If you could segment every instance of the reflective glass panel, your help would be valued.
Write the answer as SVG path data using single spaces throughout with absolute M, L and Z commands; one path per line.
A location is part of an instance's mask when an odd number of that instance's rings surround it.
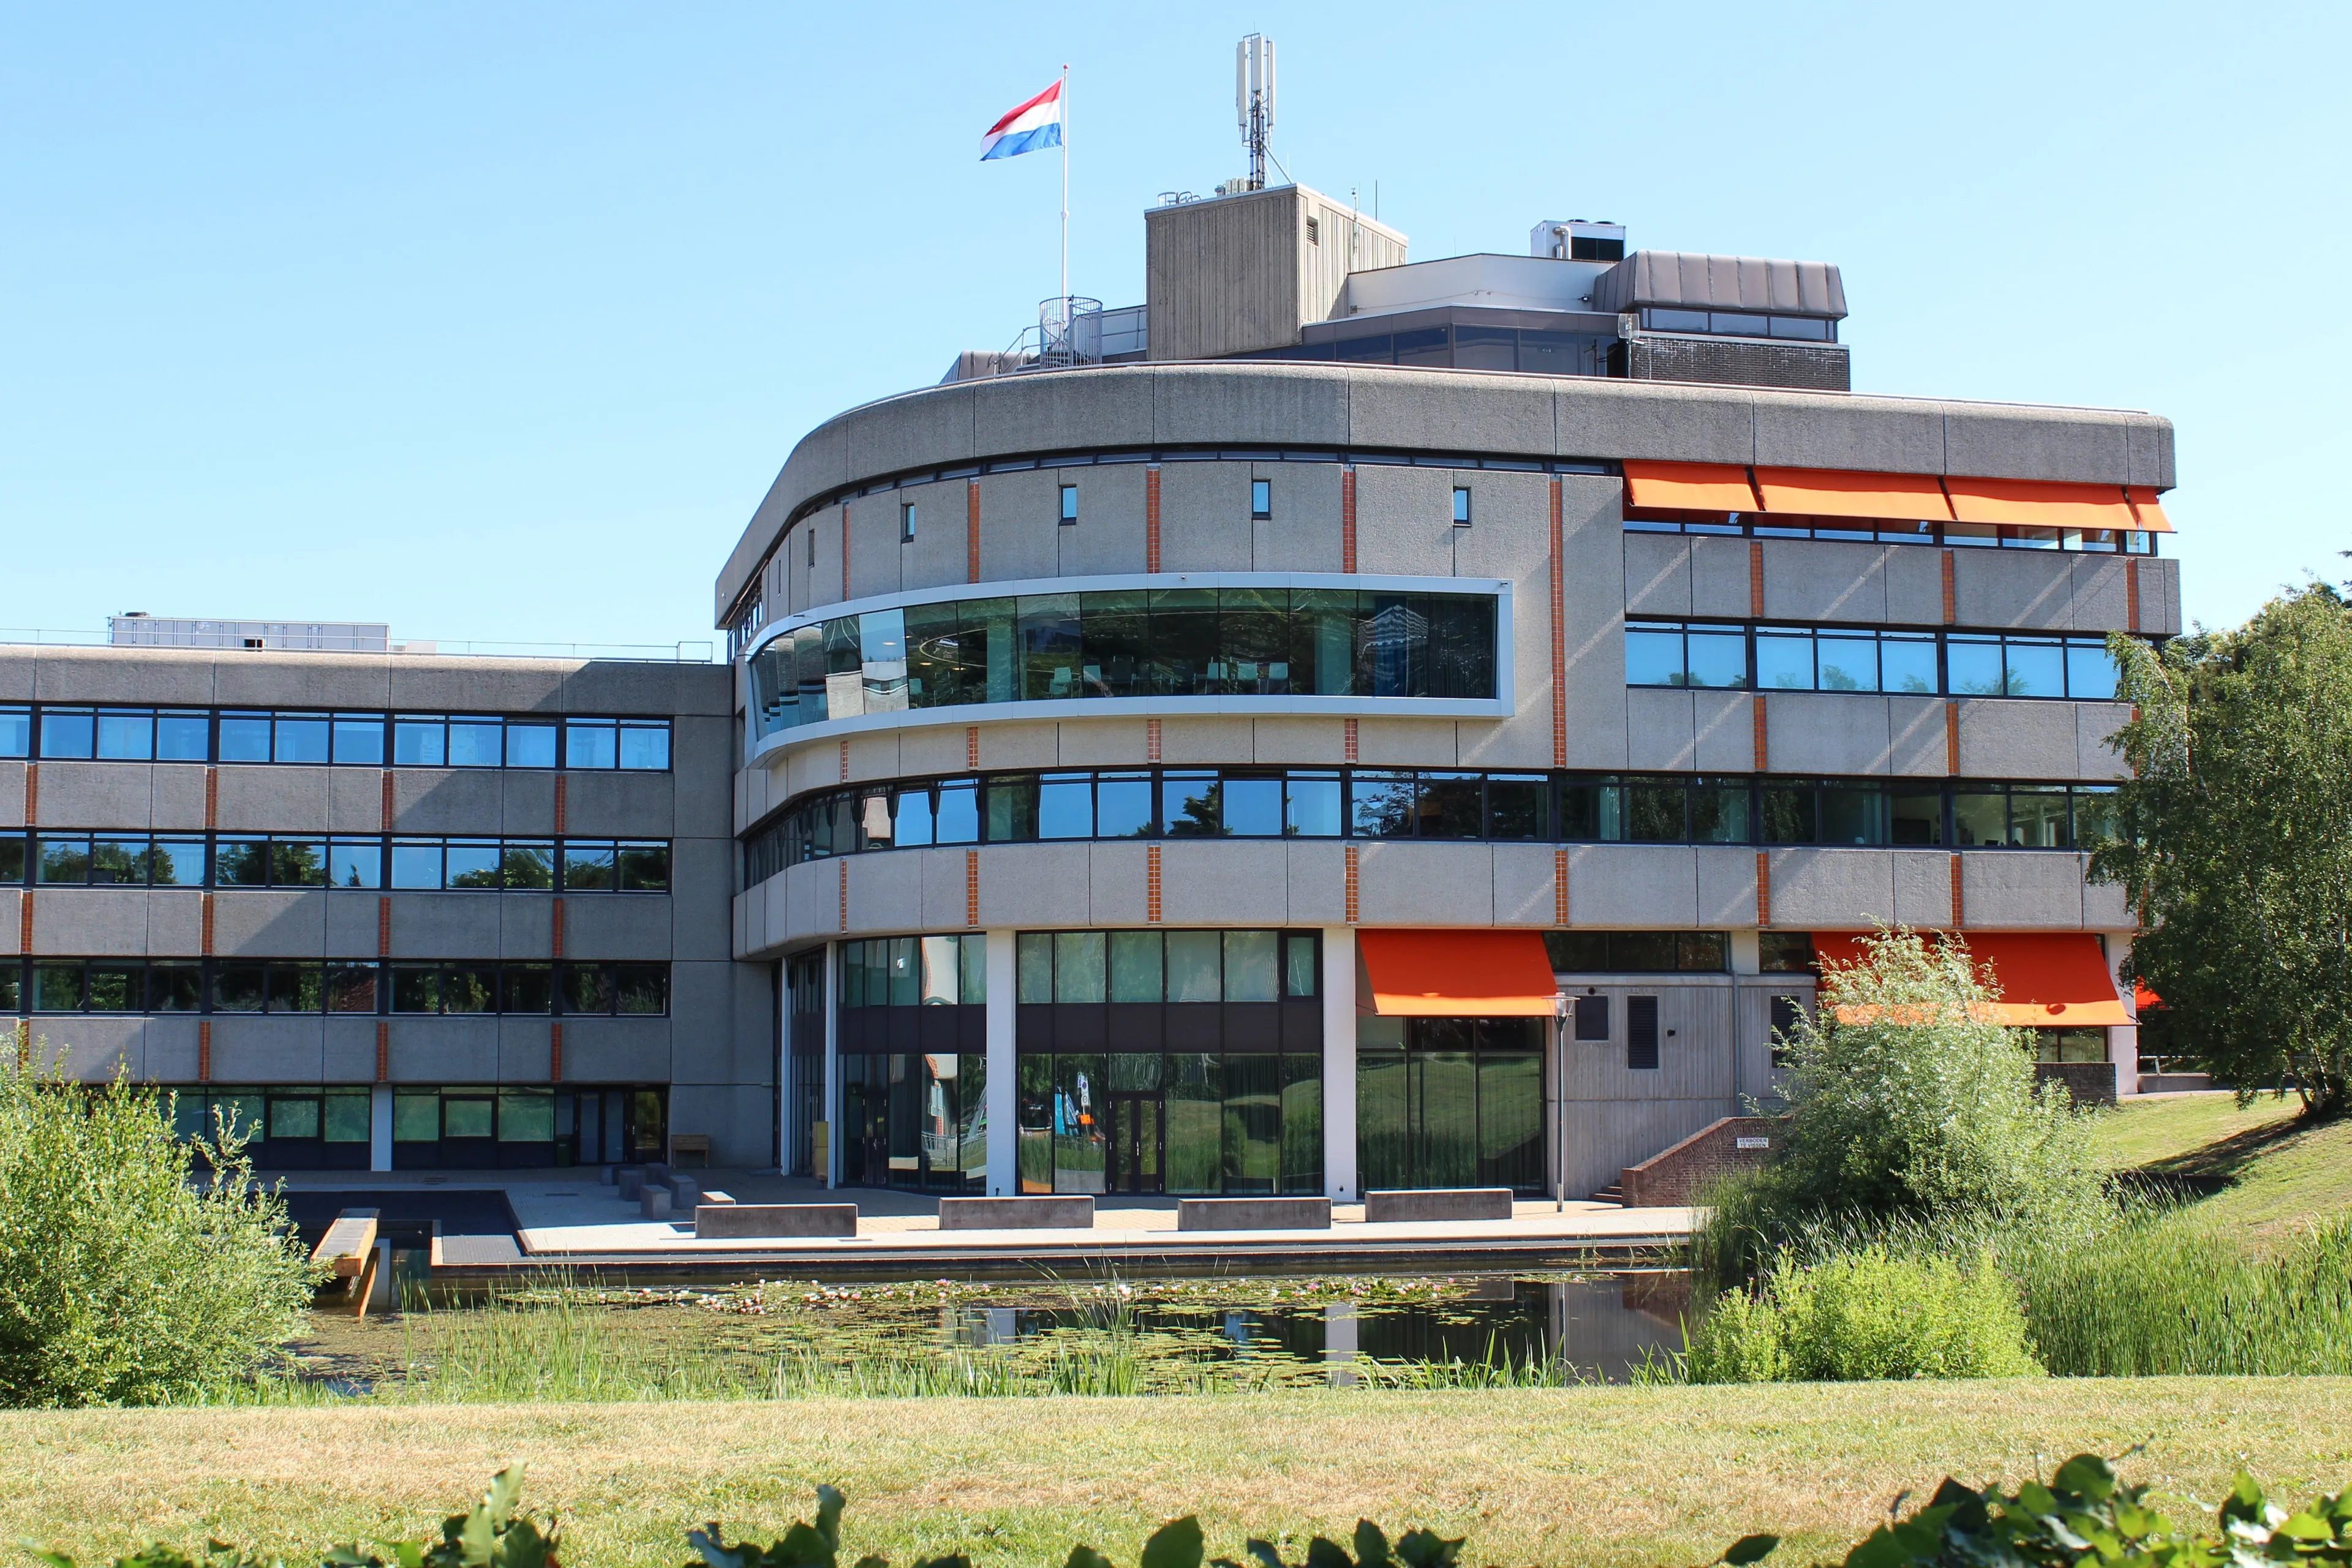
M 555 881 L 554 846 L 551 842 L 510 840 L 504 843 L 500 852 L 501 879 L 503 886 L 510 889 L 551 890 Z
M 1963 696 L 2001 696 L 2006 690 L 2000 644 L 1997 638 L 1952 635 L 1945 639 L 1950 693 Z
M 1961 790 L 1954 794 L 1953 816 L 1957 846 L 1962 847 L 2005 846 L 2007 842 L 2007 799 L 2003 793 Z
M 384 720 L 382 714 L 336 714 L 331 722 L 331 745 L 333 761 L 337 763 L 350 765 L 382 765 L 384 747 Z
M 1105 1001 L 1107 979 L 1107 934 L 1100 931 L 1057 932 L 1055 937 L 1053 999 L 1057 1003 L 1075 1004 L 1097 1003 Z
M 1338 775 L 1293 773 L 1286 779 L 1284 831 L 1288 836 L 1314 837 L 1337 837 L 1341 831 L 1341 786 Z
M 1038 783 L 1037 835 L 1042 839 L 1087 838 L 1094 836 L 1093 784 L 1091 776 L 1084 773 L 1067 774 L 1046 773 Z
M 1105 837 L 1148 837 L 1154 831 L 1155 819 L 1151 777 L 1149 773 L 1105 773 L 1096 784 L 1097 835 Z
M 2116 695 L 2117 681 L 2116 668 L 2103 644 L 2089 644 L 2069 641 L 2065 650 L 2067 695 L 2076 700 L 2112 700 Z
M 272 722 L 269 715 L 250 713 L 223 713 L 218 720 L 219 760 L 224 763 L 265 763 L 270 760 Z
M 203 762 L 209 759 L 211 723 L 209 716 L 204 713 L 163 712 L 156 720 L 156 756 L 158 760 Z M 0 728 L 5 728 L 5 718 L 0 718 Z
M 1226 776 L 1222 782 L 1222 832 L 1232 837 L 1277 837 L 1283 833 L 1284 805 L 1283 780 L 1276 776 Z
M 41 754 L 44 758 L 87 759 L 93 755 L 95 717 L 89 710 L 47 709 L 41 715 Z M 267 760 L 266 752 L 258 760 Z
M 1907 636 L 1889 633 L 1881 635 L 1878 644 L 1884 689 L 1890 692 L 1933 694 L 1939 690 L 1936 643 L 1932 635 Z
M 394 721 L 394 761 L 397 766 L 444 766 L 446 755 L 445 727 L 440 720 L 403 717 Z
M 1119 1003 L 1159 1003 L 1162 998 L 1162 932 L 1128 931 L 1109 933 L 1108 960 L 1108 1000 Z
M 395 840 L 391 847 L 391 887 L 396 889 L 434 889 L 442 887 L 442 847 L 437 840 L 406 841 Z
M 499 767 L 503 762 L 502 725 L 499 720 L 487 718 L 454 717 L 447 723 L 447 763 L 453 767 Z
M 618 764 L 621 769 L 634 771 L 667 771 L 670 764 L 670 726 L 666 722 L 625 722 L 620 727 Z
M 1744 688 L 1748 684 L 1746 632 L 1739 628 L 1717 628 L 1692 626 L 1687 635 L 1688 660 L 1687 684 L 1693 687 L 1728 689 Z
M 614 884 L 615 846 L 608 841 L 566 839 L 562 846 L 562 884 L 567 890 L 583 891 L 611 890 Z
M 573 719 L 565 722 L 565 766 L 573 769 L 613 769 L 617 763 L 617 727 L 614 721 Z
M 2053 698 L 2065 696 L 2063 648 L 2053 639 L 2048 642 L 2011 639 L 2006 646 L 2006 689 L 2009 696 Z
M 552 721 L 538 722 L 514 721 L 506 726 L 505 765 L 513 768 L 552 769 L 557 762 L 557 727 Z
M 1230 931 L 1223 933 L 1224 971 L 1223 979 L 1223 999 L 1228 1002 L 1271 1002 L 1280 998 L 1280 979 L 1277 953 L 1277 933 L 1271 931 Z
M 446 842 L 445 884 L 449 889 L 494 889 L 500 885 L 500 849 L 497 840 L 453 839 Z
M 97 721 L 97 755 L 102 759 L 144 761 L 152 758 L 155 726 L 152 713 L 142 710 L 101 710 Z
M 1219 1001 L 1222 997 L 1221 962 L 1221 935 L 1215 931 L 1189 931 L 1166 932 L 1167 982 L 1168 999 L 1171 1003 Z
M 1812 635 L 1807 631 L 1780 628 L 1760 628 L 1756 635 L 1757 682 L 1761 689 L 1811 689 L 1814 683 Z
M 1818 686 L 1822 690 L 1870 692 L 1878 690 L 1877 639 L 1872 634 L 1823 631 L 1817 635 Z
M 274 759 L 280 763 L 323 764 L 330 761 L 329 721 L 325 715 L 280 714 L 274 722 Z

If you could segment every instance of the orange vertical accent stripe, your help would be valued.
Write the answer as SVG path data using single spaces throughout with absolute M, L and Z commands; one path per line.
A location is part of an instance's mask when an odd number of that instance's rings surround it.
M 199 1082 L 209 1082 L 211 1079 L 211 1047 L 212 1022 L 207 1019 L 199 1022 L 197 1077 Z
M 562 1078 L 562 1023 L 555 1022 L 551 1024 L 551 1082 L 561 1082 Z
M 980 733 L 979 726 L 967 726 L 966 734 L 967 766 L 977 769 L 980 764 Z
M 1570 922 L 1570 893 L 1569 885 L 1570 854 L 1566 847 L 1557 847 L 1555 851 L 1555 924 L 1565 928 Z
M 1552 689 L 1552 734 L 1553 767 L 1566 767 L 1564 563 L 1564 481 L 1555 474 L 1549 484 L 1549 552 L 1550 668 Z
M 968 928 L 979 928 L 981 916 L 980 910 L 980 853 L 975 849 L 967 849 L 966 855 L 967 894 L 966 900 L 966 920 Z
M 849 742 L 845 737 L 838 741 L 838 776 L 840 782 L 847 782 L 850 776 Z
M 1762 540 L 1751 539 L 1749 542 L 1750 608 L 1751 616 L 1761 619 L 1765 614 L 1764 560 Z
M 1360 847 L 1349 844 L 1345 849 L 1344 912 L 1345 924 L 1352 925 L 1358 923 L 1360 917 Z
M 395 786 L 394 773 L 388 769 L 381 773 L 381 799 L 380 815 L 382 830 L 388 834 L 394 830 L 395 819 Z M 558 813 L 557 832 L 562 831 L 561 817 L 562 779 L 560 774 L 557 782 L 558 796 Z M 208 795 L 211 783 L 208 779 Z
M 1359 761 L 1360 738 L 1359 720 L 1349 717 L 1343 721 L 1343 759 L 1347 763 L 1353 764 Z
M 1768 699 L 1762 692 L 1751 695 L 1753 772 L 1768 772 L 1769 752 L 1768 714 Z
M 2127 630 L 2136 633 L 2141 629 L 2141 613 L 2138 563 L 2137 559 L 2127 559 L 2126 563 L 2127 613 Z
M 19 953 L 28 955 L 32 952 L 34 935 L 36 889 L 27 885 L 20 895 L 20 920 Z M 203 898 L 208 926 L 210 894 L 205 894 Z
M 1966 922 L 1962 859 L 1958 852 L 1949 854 L 1950 915 L 1951 925 L 1955 930 L 1963 927 Z
M 213 956 L 215 946 L 215 895 L 209 891 L 200 895 L 200 954 L 206 957 Z
M 568 831 L 568 774 L 560 771 L 555 777 L 554 800 L 554 830 L 560 837 Z M 387 830 L 390 825 L 387 820 Z
M 1352 464 L 1342 468 L 1341 511 L 1341 569 L 1343 573 L 1354 574 L 1357 570 L 1357 475 Z
M 551 901 L 551 957 L 557 959 L 565 957 L 567 900 L 560 898 Z
M 376 1026 L 376 1059 L 375 1082 L 389 1082 L 389 1029 L 388 1021 L 379 1020 Z
M 27 826 L 37 826 L 38 819 L 38 763 L 28 762 L 26 766 L 25 785 L 24 821 Z M 208 815 L 207 826 L 211 826 Z
M 1159 718 L 1146 720 L 1147 761 L 1157 764 L 1163 759 L 1163 731 L 1162 722 Z
M 1943 623 L 1948 626 L 1957 624 L 1956 563 L 1954 552 L 1948 548 L 1942 551 L 1940 563 Z
M 217 827 L 218 767 L 208 765 L 206 769 L 205 786 L 205 825 L 208 830 Z M 390 826 L 387 819 L 386 829 Z
M 1771 911 L 1769 852 L 1759 850 L 1756 854 L 1756 898 L 1757 920 L 1759 927 L 1769 927 L 1771 923 Z
M 848 928 L 847 860 L 844 859 L 836 862 L 838 880 L 838 930 L 845 932 Z
M 392 918 L 392 900 L 387 896 L 379 896 L 379 958 L 390 957 Z
M 1154 843 L 1147 847 L 1147 922 L 1155 924 L 1162 921 L 1162 847 Z
M 967 509 L 967 558 L 968 582 L 979 583 L 982 572 L 981 542 L 981 490 L 977 479 L 968 480 Z
M 1146 522 L 1146 573 L 1157 574 L 1161 570 L 1160 522 L 1161 519 L 1161 471 L 1159 464 L 1147 465 L 1145 479 Z
M 1948 776 L 1957 776 L 1960 770 L 1960 753 L 1957 700 L 1948 699 L 1945 705 L 1945 720 L 1947 748 L 1947 772 Z

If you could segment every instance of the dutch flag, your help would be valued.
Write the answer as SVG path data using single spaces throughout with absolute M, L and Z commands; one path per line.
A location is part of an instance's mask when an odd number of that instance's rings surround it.
M 1004 114 L 984 135 L 982 161 L 1008 157 L 1062 145 L 1062 82 L 1057 80 L 1053 86 Z

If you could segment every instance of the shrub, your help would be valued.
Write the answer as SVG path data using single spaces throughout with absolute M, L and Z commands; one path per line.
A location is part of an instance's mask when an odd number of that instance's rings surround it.
M 2027 1345 L 2025 1321 L 2010 1284 L 1982 1255 L 1965 1269 L 1948 1258 L 1905 1259 L 1874 1245 L 1807 1266 L 1786 1251 L 1778 1257 L 1758 1296 L 1736 1289 L 1726 1293 L 1687 1342 L 1685 1373 L 1691 1382 L 1851 1381 L 1922 1377 L 1969 1378 L 2040 1375 L 2044 1370 Z
M 317 1276 L 287 1235 L 282 1201 L 251 1187 L 249 1168 L 232 1136 L 187 1145 L 174 1135 L 171 1098 L 136 1088 L 122 1078 L 96 1088 L 66 1081 L 37 1055 L 26 1061 L 0 1061 L 0 1405 L 41 1406 L 157 1403 L 197 1394 L 249 1371 L 298 1330 Z

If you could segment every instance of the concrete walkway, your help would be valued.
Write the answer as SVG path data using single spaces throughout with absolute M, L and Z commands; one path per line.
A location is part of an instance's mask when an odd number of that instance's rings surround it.
M 939 1230 L 935 1196 L 890 1189 L 824 1188 L 808 1180 L 724 1171 L 696 1173 L 705 1184 L 746 1203 L 855 1203 L 860 1212 L 856 1237 L 698 1240 L 689 1219 L 648 1221 L 587 1167 L 573 1174 L 551 1172 L 302 1173 L 284 1178 L 292 1191 L 499 1190 L 514 1211 L 521 1265 L 699 1272 L 718 1268 L 863 1273 L 1081 1268 L 1108 1265 L 1158 1272 L 1171 1269 L 1527 1268 L 1653 1255 L 1688 1235 L 1695 1212 L 1687 1208 L 1628 1209 L 1588 1201 L 1517 1203 L 1511 1220 L 1367 1225 L 1361 1204 L 1335 1204 L 1329 1230 L 1179 1232 L 1174 1197 L 1101 1197 L 1092 1229 Z M 474 1264 L 451 1258 L 449 1272 L 466 1272 Z

